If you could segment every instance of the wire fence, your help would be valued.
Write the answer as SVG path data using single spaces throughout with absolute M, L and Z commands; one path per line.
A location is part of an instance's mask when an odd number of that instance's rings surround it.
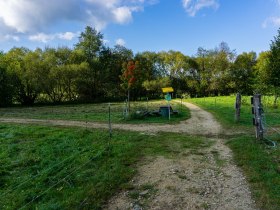
M 63 182 L 67 182 L 67 179 L 86 166 L 90 163 L 94 163 L 95 160 L 103 155 L 109 151 L 109 144 L 106 144 L 107 140 L 103 143 L 102 148 L 92 148 L 88 147 L 85 149 L 75 148 L 77 152 L 72 154 L 60 161 L 47 167 L 40 171 L 35 175 L 29 175 L 29 178 L 22 180 L 20 184 L 18 184 L 6 187 L 4 193 L 0 194 L 0 209 L 4 209 L 5 205 L 7 207 L 7 202 L 12 202 L 5 200 L 7 195 L 11 194 L 9 197 L 16 195 L 18 193 L 24 193 L 25 189 L 33 189 L 31 194 L 28 195 L 28 200 L 24 199 L 21 207 L 17 207 L 17 209 L 31 209 L 31 205 L 40 198 L 47 194 L 51 190 Z M 44 186 L 37 185 L 43 181 Z M 21 202 L 16 204 L 16 205 L 20 205 Z M 79 159 L 79 162 L 76 160 Z
M 33 107 L 22 107 L 0 108 L 0 118 L 38 119 L 47 120 L 71 120 L 75 121 L 96 122 L 107 122 L 108 118 L 108 103 L 101 103 L 99 104 L 70 105 L 51 106 Z M 147 100 L 141 101 L 130 101 L 130 105 L 125 101 L 117 103 L 110 103 L 111 121 L 115 123 L 120 122 L 127 119 L 128 105 L 130 109 L 129 111 L 130 116 L 134 114 L 139 112 L 152 111 L 158 111 L 161 106 L 167 105 L 167 102 L 164 100 Z M 174 102 L 171 106 L 176 106 Z
M 262 96 L 263 119 L 263 125 L 265 128 L 265 137 L 269 142 L 269 144 L 274 146 L 277 144 L 274 142 L 280 142 L 280 108 L 275 107 L 274 100 L 274 96 Z M 234 119 L 235 108 L 236 96 L 221 96 L 217 97 L 212 97 L 194 98 L 190 101 L 197 104 L 207 111 L 214 112 L 217 114 L 223 119 L 231 124 L 234 123 L 235 117 Z M 234 125 L 240 125 L 249 127 L 253 127 L 252 122 L 253 114 L 252 116 L 251 100 L 251 96 L 242 96 L 241 105 L 241 119 L 238 124 Z
M 38 199 L 55 187 L 59 184 L 64 181 L 76 172 L 84 167 L 88 164 L 93 161 L 100 156 L 105 152 L 105 148 L 104 150 L 99 151 L 95 156 L 91 158 L 81 165 L 73 169 L 64 177 L 60 179 L 54 184 L 50 186 L 50 187 L 38 194 L 30 201 L 18 209 L 21 209 L 19 210 L 26 208 Z
M 56 164 L 52 165 L 51 167 L 47 168 L 40 172 L 36 175 L 34 176 L 30 175 L 30 178 L 29 178 L 25 180 L 19 184 L 15 186 L 11 186 L 9 190 L 8 188 L 7 191 L 5 193 L 1 194 L 0 195 L 1 197 L 6 195 L 11 192 L 18 189 L 25 184 L 37 178 L 38 177 L 43 175 L 47 173 L 57 167 L 61 165 L 62 165 L 63 168 L 64 167 L 66 166 L 62 164 L 69 160 L 73 159 L 75 157 L 79 154 L 81 153 L 77 153 L 73 155 L 61 161 Z

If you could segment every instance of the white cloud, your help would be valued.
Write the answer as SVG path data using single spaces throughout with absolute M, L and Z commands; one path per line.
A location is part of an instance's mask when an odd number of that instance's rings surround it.
M 48 34 L 42 33 L 38 33 L 34 35 L 30 35 L 29 38 L 29 40 L 34 41 L 46 43 L 48 42 L 56 39 L 67 40 L 69 41 L 76 37 L 80 34 L 79 32 L 75 33 L 70 32 L 66 32 L 64 33 Z
M 125 46 L 126 43 L 125 42 L 123 39 L 120 38 L 116 40 L 116 45 Z
M 12 40 L 17 42 L 21 41 L 20 40 L 19 36 L 13 35 L 5 35 L 4 39 L 5 38 L 7 40 Z
M 116 8 L 112 11 L 114 16 L 114 18 L 116 22 L 121 24 L 124 23 L 131 21 L 132 17 L 132 13 L 131 8 L 125 7 L 119 7 L 117 8 Z
M 19 42 L 20 41 L 20 37 L 16 35 L 7 34 L 5 35 L 1 35 L 0 33 L 0 41 L 14 41 Z
M 61 33 L 57 34 L 57 37 L 60 39 L 65 40 L 69 40 L 69 41 L 78 36 L 79 36 L 80 33 L 79 32 L 75 33 L 71 32 L 64 32 L 66 33 Z
M 262 27 L 265 28 L 266 28 L 271 25 L 273 26 L 280 27 L 280 17 L 270 17 L 268 18 L 263 22 Z
M 29 40 L 34 41 L 46 43 L 54 39 L 55 39 L 55 35 L 50 35 L 42 33 L 37 33 L 39 34 L 29 36 Z
M 100 30 L 104 28 L 110 23 L 125 24 L 131 22 L 133 18 L 133 13 L 136 12 L 141 11 L 146 3 L 152 3 L 155 1 L 153 0 L 148 0 L 150 1 L 144 0 L 108 0 L 104 1 L 98 0 L 86 0 L 87 3 L 88 1 L 88 6 L 86 10 L 86 14 L 88 15 L 87 23 L 88 21 L 89 25 L 94 25 L 97 30 Z
M 1 10 L 0 15 L 0 35 L 5 35 L 3 31 L 9 31 L 15 33 L 27 34 L 28 35 L 36 33 L 40 33 L 42 34 L 33 35 L 31 39 L 48 41 L 53 38 L 51 36 L 44 34 L 54 30 L 60 24 L 82 23 L 85 25 L 89 25 L 100 30 L 106 27 L 109 23 L 124 24 L 129 23 L 133 18 L 133 13 L 134 13 L 143 9 L 145 5 L 153 4 L 158 0 L 46 0 L 0 0 L 0 6 Z M 71 34 L 65 35 L 70 38 Z
M 263 22 L 262 24 L 262 28 L 266 28 L 270 26 L 275 27 L 280 27 L 280 16 L 273 16 L 266 18 Z M 280 0 L 274 0 L 275 4 L 279 7 L 280 7 Z
M 1 0 L 0 3 L 1 12 L 0 14 L 0 18 L 6 26 L 21 33 L 32 32 L 48 27 L 59 19 L 62 18 L 66 19 L 77 18 L 75 14 L 79 11 L 79 5 L 76 6 L 77 0 L 59 0 L 61 1 L 53 0 L 47 0 L 49 1 L 41 0 Z
M 197 12 L 205 8 L 210 8 L 215 9 L 215 10 L 219 8 L 219 2 L 218 4 L 217 0 L 182 0 L 183 6 L 187 13 L 191 16 L 195 16 Z

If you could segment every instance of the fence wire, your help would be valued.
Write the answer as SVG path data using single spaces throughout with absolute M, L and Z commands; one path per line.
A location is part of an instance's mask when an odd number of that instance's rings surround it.
M 50 187 L 45 190 L 36 196 L 31 201 L 27 203 L 23 206 L 20 208 L 19 208 L 20 210 L 25 208 L 42 196 L 59 184 L 64 181 L 73 174 L 77 171 L 85 166 L 98 157 L 102 155 L 105 151 L 105 149 L 99 152 L 95 156 L 91 158 L 83 164 L 78 167 L 77 167 L 69 173 L 64 177 L 58 181 Z

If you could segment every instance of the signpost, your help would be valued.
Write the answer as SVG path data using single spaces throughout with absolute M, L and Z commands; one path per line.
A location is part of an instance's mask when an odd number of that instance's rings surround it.
M 171 94 L 169 93 L 174 92 L 173 88 L 171 87 L 164 87 L 166 88 L 162 88 L 163 93 L 166 93 L 165 98 L 168 102 L 168 111 L 169 121 L 170 119 L 170 108 Z
M 174 92 L 174 91 L 172 87 L 164 87 L 166 88 L 162 88 L 163 93 L 169 93 Z

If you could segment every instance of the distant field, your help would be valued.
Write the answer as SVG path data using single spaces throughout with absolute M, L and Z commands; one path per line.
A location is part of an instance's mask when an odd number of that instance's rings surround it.
M 50 119 L 73 120 L 86 121 L 103 122 L 107 122 L 109 109 L 108 103 L 101 104 L 94 104 L 72 105 L 45 106 L 24 107 L 0 108 L 0 117 L 11 118 L 19 118 L 42 119 Z M 111 103 L 111 118 L 112 122 L 119 123 L 140 123 L 144 122 L 155 123 L 175 123 L 189 118 L 190 114 L 187 108 L 177 103 L 172 102 L 171 104 L 174 110 L 178 110 L 180 114 L 172 116 L 170 122 L 167 118 L 159 117 L 149 117 L 140 119 L 132 118 L 128 120 L 124 120 L 124 115 L 125 103 Z M 136 111 L 147 110 L 149 111 L 158 110 L 160 106 L 167 105 L 166 101 L 162 100 L 161 101 L 139 102 L 131 102 L 131 114 L 133 115 Z

